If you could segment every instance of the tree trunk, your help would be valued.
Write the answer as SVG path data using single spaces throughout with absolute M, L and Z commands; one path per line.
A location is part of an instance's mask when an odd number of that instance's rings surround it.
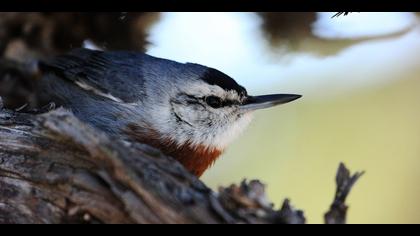
M 124 143 L 118 140 L 112 140 L 104 134 L 84 124 L 69 112 L 62 109 L 39 115 L 14 112 L 3 109 L 0 113 L 0 223 L 183 223 L 305 223 L 303 212 L 291 209 L 288 199 L 280 210 L 274 210 L 264 193 L 264 186 L 258 181 L 243 182 L 239 186 L 233 185 L 228 188 L 221 188 L 217 195 L 173 159 L 164 155 L 160 151 L 146 145 Z M 335 203 L 340 209 L 350 188 L 359 174 L 352 178 L 345 172 L 344 180 L 354 179 L 349 186 L 345 186 L 347 193 Z M 334 213 L 331 219 L 327 223 L 344 223 L 345 216 Z

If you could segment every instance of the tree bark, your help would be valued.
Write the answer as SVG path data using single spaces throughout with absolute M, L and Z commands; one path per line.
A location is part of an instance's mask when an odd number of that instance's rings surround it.
M 220 189 L 219 193 L 215 193 L 173 159 L 164 155 L 158 150 L 144 144 L 130 144 L 112 139 L 103 133 L 84 124 L 68 111 L 61 109 L 38 115 L 23 113 L 2 109 L 0 113 L 0 223 L 304 223 L 305 219 L 302 211 L 294 210 L 287 199 L 280 210 L 275 210 L 264 193 L 264 185 L 255 180 Z M 361 175 L 356 174 L 349 185 L 344 185 L 345 191 L 340 191 L 344 196 L 339 197 L 332 206 L 342 207 L 353 182 Z M 326 223 L 345 223 L 345 211 L 344 219 L 342 214 L 333 214 Z M 341 165 L 342 179 L 352 179 L 347 170 Z

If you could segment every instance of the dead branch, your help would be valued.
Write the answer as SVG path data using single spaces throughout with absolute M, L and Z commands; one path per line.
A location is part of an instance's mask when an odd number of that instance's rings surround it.
M 0 111 L 0 223 L 79 223 L 83 222 L 96 223 L 305 223 L 304 213 L 292 209 L 287 200 L 280 210 L 275 210 L 266 197 L 263 185 L 258 181 L 243 182 L 240 186 L 233 185 L 228 188 L 221 188 L 217 195 L 187 171 L 173 159 L 162 154 L 158 150 L 142 144 L 128 144 L 115 140 L 81 122 L 70 113 L 62 109 L 58 109 L 49 113 L 38 115 L 13 112 L 6 110 Z M 357 178 L 347 179 L 348 173 L 343 166 L 339 168 L 339 188 L 334 206 L 343 204 L 346 196 Z M 329 214 L 328 223 L 343 223 L 343 214 Z

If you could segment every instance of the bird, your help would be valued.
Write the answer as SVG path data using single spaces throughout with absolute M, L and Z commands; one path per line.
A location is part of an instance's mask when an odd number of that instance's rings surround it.
M 38 62 L 39 69 L 42 73 L 39 86 L 43 99 L 71 111 L 77 118 L 91 126 L 104 132 L 111 136 L 123 141 L 144 143 L 159 149 L 165 154 L 172 157 L 183 165 L 190 172 L 199 178 L 213 164 L 229 145 L 251 122 L 254 111 L 290 102 L 302 97 L 296 94 L 272 94 L 257 96 L 249 96 L 246 89 L 226 74 L 214 68 L 195 63 L 184 63 L 152 56 L 138 51 L 107 51 L 78 48 L 63 54 Z

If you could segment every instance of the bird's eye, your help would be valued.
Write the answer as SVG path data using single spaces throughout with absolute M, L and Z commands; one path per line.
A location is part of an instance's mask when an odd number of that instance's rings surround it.
M 219 98 L 215 96 L 207 96 L 205 100 L 208 105 L 214 108 L 218 108 L 222 107 L 222 100 Z

